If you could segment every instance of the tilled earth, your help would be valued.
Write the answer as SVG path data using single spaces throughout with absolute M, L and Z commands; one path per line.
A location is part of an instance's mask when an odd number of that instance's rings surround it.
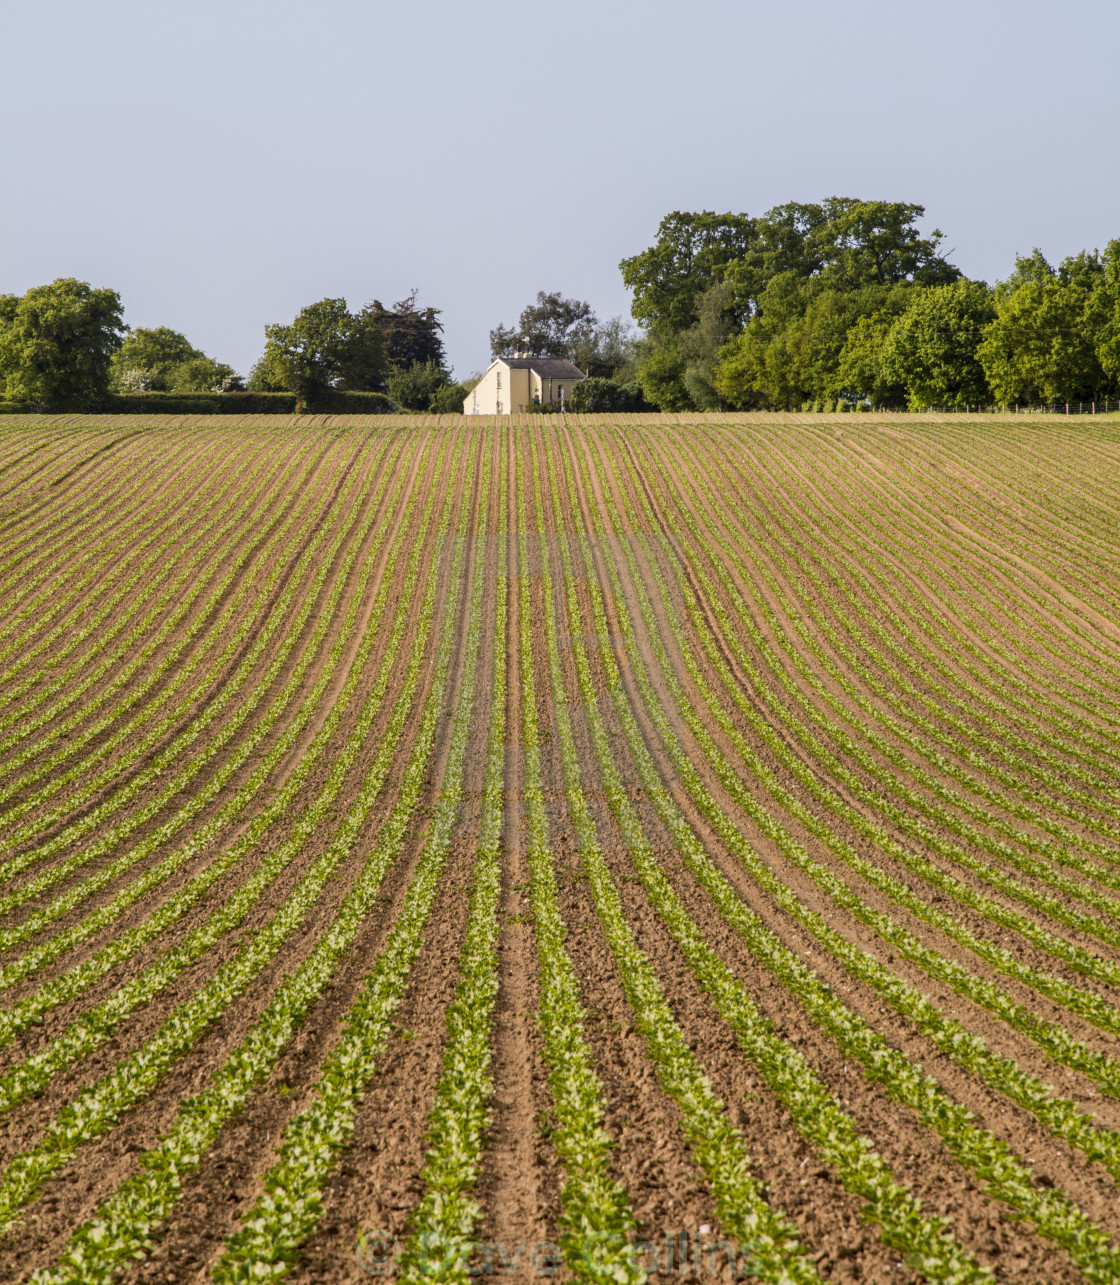
M 0 1270 L 2 1280 L 407 1279 L 730 1279 L 732 1269 L 770 1281 L 1120 1281 L 1120 750 L 1120 561 L 1113 527 L 1120 449 L 1114 427 L 968 418 L 688 415 L 459 419 L 11 417 L 0 420 Z M 388 833 L 397 836 L 374 902 L 300 1019 L 201 1154 L 184 1157 L 163 1212 L 107 1267 L 84 1257 L 90 1231 L 153 1167 L 152 1151 L 241 1049 L 323 943 Z M 364 987 L 392 954 L 448 799 L 456 809 L 414 955 L 406 960 L 386 1037 L 321 1168 L 304 1230 L 231 1275 L 229 1240 L 271 1209 L 280 1151 L 321 1103 Z M 127 1083 L 194 1001 L 233 974 L 325 861 L 330 875 L 261 961 L 135 1098 L 82 1128 L 79 1117 L 110 1083 Z M 729 1151 L 704 1145 L 704 1129 L 741 1149 L 760 1205 L 784 1218 L 792 1246 L 783 1266 L 751 1259 L 751 1210 L 729 1195 Z M 488 965 L 463 954 L 480 906 L 479 849 L 494 797 L 500 809 L 501 874 Z M 777 1061 L 763 1059 L 721 1009 L 716 972 L 755 1007 Z M 590 1151 L 575 1146 L 556 1023 L 593 1072 L 578 1107 Z M 461 1106 L 461 1157 L 453 1182 L 431 1114 L 437 1099 Z M 652 868 L 710 952 L 700 969 L 649 876 Z M 454 1060 L 462 1020 L 481 1026 L 488 1052 L 471 1076 Z M 581 1191 L 622 1192 L 622 1222 L 603 1233 Z M 458 995 L 472 968 L 491 968 L 489 999 L 466 1018 Z M 575 982 L 574 1007 L 559 1009 L 545 988 L 559 951 Z M 804 1090 L 860 1141 L 846 1151 L 801 1104 Z M 888 1208 L 909 1193 L 944 1255 Z M 838 1024 L 828 1025 L 793 976 L 819 981 Z M 501 726 L 499 791 L 486 793 L 493 727 Z M 838 1032 L 844 1023 L 882 1040 L 882 1058 Z M 639 1003 L 637 977 L 654 977 L 664 1008 Z M 692 1066 L 710 1090 L 707 1116 L 686 1084 Z M 563 930 L 559 947 L 546 934 L 551 885 Z M 712 881 L 755 917 L 748 935 Z M 900 1066 L 922 1084 L 927 1110 L 902 1086 Z M 434 1219 L 456 1200 L 456 1240 Z

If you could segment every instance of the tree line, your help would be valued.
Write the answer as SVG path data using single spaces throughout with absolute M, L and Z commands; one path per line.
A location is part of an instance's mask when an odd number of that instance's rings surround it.
M 1084 251 L 1052 266 L 1038 249 L 1017 260 L 1010 276 L 993 286 L 966 278 L 942 252 L 943 232 L 922 236 L 917 227 L 925 208 L 915 204 L 835 198 L 816 204 L 788 203 L 761 215 L 674 212 L 661 221 L 654 245 L 620 263 L 623 280 L 633 294 L 633 316 L 643 328 L 626 378 L 636 378 L 647 401 L 661 410 L 726 408 L 786 410 L 840 408 L 921 409 L 1102 400 L 1120 390 L 1120 238 L 1101 251 Z
M 395 404 L 410 410 L 459 411 L 470 385 L 454 383 L 446 363 L 439 309 L 418 305 L 415 291 L 389 308 L 376 299 L 357 312 L 349 312 L 345 298 L 328 298 L 303 308 L 291 322 L 265 326 L 265 349 L 246 381 L 229 366 L 196 349 L 183 334 L 167 327 L 133 329 L 125 325 L 119 293 L 72 279 L 61 279 L 18 295 L 0 295 L 0 399 L 47 408 L 98 408 L 115 395 L 151 393 L 294 392 L 297 411 L 313 410 L 328 394 L 350 391 L 382 392 Z
M 513 324 L 490 330 L 492 357 L 524 353 L 568 358 L 589 376 L 573 391 L 572 408 L 594 410 L 779 409 L 920 409 L 1105 400 L 1120 391 L 1120 238 L 1052 265 L 1037 248 L 994 286 L 967 278 L 943 253 L 944 233 L 920 234 L 921 205 L 834 197 L 816 204 L 789 202 L 760 215 L 674 211 L 661 221 L 654 244 L 619 263 L 623 281 L 632 294 L 632 322 L 619 316 L 601 323 L 588 302 L 541 290 Z M 48 407 L 93 407 L 115 393 L 294 392 L 297 409 L 308 410 L 340 391 L 383 393 L 396 405 L 412 411 L 458 412 L 477 377 L 456 382 L 446 360 L 440 309 L 418 304 L 416 292 L 387 308 L 377 298 L 352 313 L 343 298 L 327 298 L 303 308 L 291 322 L 266 325 L 264 350 L 246 380 L 168 327 L 129 329 L 117 292 L 65 278 L 18 295 L 0 295 L 0 399 Z
M 1009 276 L 993 286 L 966 278 L 943 251 L 944 234 L 937 228 L 924 237 L 917 226 L 925 211 L 921 205 L 834 197 L 817 204 L 789 202 L 762 215 L 673 212 L 662 219 L 654 245 L 620 263 L 624 283 L 632 293 L 633 326 L 618 316 L 601 325 L 587 302 L 541 291 L 513 326 L 500 325 L 490 332 L 492 357 L 523 353 L 567 357 L 591 376 L 573 392 L 573 409 L 604 410 L 771 409 L 789 410 L 969 408 L 984 405 L 1023 406 L 1114 398 L 1120 389 L 1120 240 L 1051 265 L 1038 249 L 1017 260 Z

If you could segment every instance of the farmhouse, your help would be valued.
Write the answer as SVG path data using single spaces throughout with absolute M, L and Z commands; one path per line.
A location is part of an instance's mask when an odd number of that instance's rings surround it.
M 573 363 L 563 359 L 516 354 L 512 357 L 498 358 L 493 361 L 480 382 L 464 399 L 464 414 L 502 414 L 527 410 L 540 405 L 561 408 L 569 402 L 574 385 L 587 377 Z

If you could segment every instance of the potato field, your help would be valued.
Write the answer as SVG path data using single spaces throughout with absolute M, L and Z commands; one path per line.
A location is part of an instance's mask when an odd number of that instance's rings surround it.
M 0 432 L 0 1282 L 590 1281 L 1120 1283 L 1120 423 L 1101 418 L 746 415 L 330 418 L 6 417 Z

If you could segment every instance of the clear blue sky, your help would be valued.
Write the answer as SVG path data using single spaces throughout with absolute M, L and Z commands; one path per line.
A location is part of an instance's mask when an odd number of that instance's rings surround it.
M 1109 0 L 950 0 L 937 6 L 866 0 L 763 4 L 750 0 L 601 0 L 560 6 L 493 4 L 197 0 L 188 6 L 113 0 L 7 3 L 0 17 L 4 142 L 0 173 L 0 293 L 70 275 L 120 290 L 132 326 L 171 325 L 208 353 L 246 372 L 263 347 L 263 327 L 324 296 L 345 296 L 353 309 L 376 296 L 388 305 L 418 286 L 421 302 L 442 308 L 448 354 L 460 377 L 487 364 L 489 328 L 513 321 L 540 288 L 588 299 L 603 318 L 630 310 L 616 264 L 652 243 L 660 217 L 674 209 L 761 212 L 780 202 L 843 195 L 921 202 L 965 272 L 994 281 L 1036 244 L 1052 259 L 1120 237 L 1120 7 Z

